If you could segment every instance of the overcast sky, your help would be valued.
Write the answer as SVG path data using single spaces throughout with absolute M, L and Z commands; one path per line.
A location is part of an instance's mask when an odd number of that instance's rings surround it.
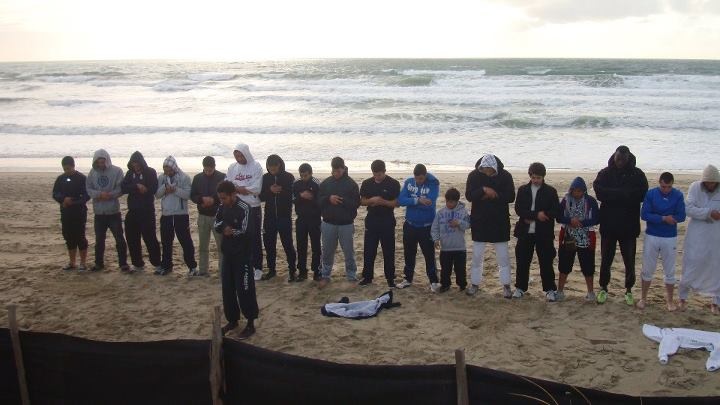
M 122 0 L 0 0 L 0 61 L 135 59 L 187 59 L 242 60 L 304 58 L 383 57 L 475 58 L 502 57 L 689 58 L 720 59 L 720 0 L 306 0 Z

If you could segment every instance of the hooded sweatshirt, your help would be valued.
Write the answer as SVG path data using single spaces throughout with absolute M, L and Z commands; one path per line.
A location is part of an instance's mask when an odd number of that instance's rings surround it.
M 611 236 L 619 239 L 636 238 L 640 235 L 640 206 L 648 189 L 648 183 L 644 172 L 636 167 L 636 157 L 630 152 L 628 161 L 623 168 L 617 168 L 614 159 L 614 154 L 610 156 L 607 167 L 601 170 L 592 184 L 597 198 L 601 202 L 600 221 L 600 230 L 601 236 Z
M 466 199 L 472 203 L 471 212 L 472 241 L 493 243 L 510 241 L 510 219 L 509 204 L 515 200 L 515 188 L 512 175 L 504 169 L 502 161 L 494 155 L 486 155 L 475 163 L 476 169 L 469 173 L 466 184 Z M 499 197 L 495 199 L 483 199 L 485 192 L 483 187 L 492 188 Z M 496 175 L 488 176 L 479 170 L 484 165 L 494 168 Z
M 226 179 L 234 183 L 238 187 L 244 187 L 252 193 L 247 195 L 238 194 L 241 199 L 246 202 L 252 207 L 259 207 L 261 204 L 259 197 L 261 191 L 263 171 L 261 164 L 255 160 L 249 149 L 248 145 L 240 143 L 235 146 L 234 150 L 240 151 L 245 157 L 247 161 L 247 164 L 234 163 L 229 166 Z
M 470 218 L 463 202 L 458 202 L 454 209 L 450 209 L 446 206 L 438 210 L 433 222 L 431 230 L 431 234 L 433 241 L 441 241 L 441 251 L 466 251 L 465 238 L 465 230 L 470 227 Z M 455 219 L 459 221 L 459 227 L 452 227 L 448 224 Z
M 588 195 L 585 181 L 580 177 L 576 177 L 571 184 L 567 194 L 565 195 L 560 204 L 560 212 L 557 218 L 558 223 L 562 224 L 563 230 L 574 238 L 579 248 L 585 248 L 591 246 L 589 232 L 593 230 L 594 226 L 598 224 L 600 219 L 600 212 L 597 201 L 594 197 Z M 582 224 L 582 228 L 573 228 L 568 225 L 571 223 L 572 218 L 578 218 Z M 575 199 L 572 195 L 572 189 L 581 189 L 584 193 L 580 199 Z
M 325 179 L 320 185 L 320 193 L 319 198 L 322 217 L 325 222 L 335 225 L 345 225 L 352 224 L 357 215 L 357 211 L 360 204 L 359 188 L 357 184 L 353 179 L 349 177 L 347 166 L 343 174 L 338 180 L 331 176 Z M 331 195 L 337 195 L 343 198 L 342 203 L 335 205 L 331 204 L 329 200 Z
M 93 201 L 94 215 L 112 215 L 120 212 L 119 196 L 122 194 L 121 190 L 121 186 L 123 179 L 123 171 L 119 167 L 113 166 L 109 153 L 103 149 L 99 149 L 94 154 L 92 168 L 88 174 L 86 186 L 88 194 Z M 110 192 L 111 199 L 102 201 L 97 199 L 102 192 Z M 104 158 L 106 162 L 106 168 L 101 170 L 97 166 L 97 162 L 99 158 Z
M 685 221 L 686 217 L 684 198 L 683 193 L 679 190 L 673 187 L 668 195 L 664 195 L 658 186 L 648 192 L 645 196 L 641 211 L 641 219 L 647 222 L 646 234 L 659 237 L 671 238 L 677 236 L 677 224 L 669 224 L 663 221 L 662 216 L 671 215 L 679 223 Z
M 174 157 L 170 156 L 163 161 L 163 167 L 167 166 L 172 167 L 175 173 L 171 176 L 168 176 L 163 173 L 158 176 L 158 189 L 155 195 L 161 202 L 162 216 L 183 215 L 188 215 L 188 205 L 187 201 L 190 197 L 191 187 L 191 180 L 178 166 Z M 170 186 L 174 187 L 175 191 L 171 193 L 166 193 L 166 188 Z
M 274 175 L 266 172 L 262 177 L 262 185 L 259 197 L 261 201 L 265 202 L 265 218 L 290 218 L 292 215 L 292 209 L 293 195 L 292 190 L 295 179 L 293 175 L 286 171 L 284 161 L 277 155 L 270 156 L 277 156 L 280 162 L 278 174 Z M 273 193 L 270 188 L 273 185 L 279 185 L 283 189 L 277 194 Z
M 141 210 L 154 212 L 155 208 L 154 196 L 157 191 L 158 186 L 157 175 L 156 171 L 148 166 L 143 156 L 139 151 L 135 151 L 131 156 L 127 164 L 128 170 L 121 185 L 122 194 L 128 194 L 127 202 L 129 210 Z M 132 162 L 139 162 L 142 168 L 139 174 L 135 173 L 132 167 Z M 140 193 L 137 187 L 138 183 L 144 185 L 148 190 L 144 193 Z
M 420 185 L 416 183 L 414 176 L 410 177 L 405 180 L 401 191 L 398 200 L 399 205 L 407 207 L 406 210 L 405 220 L 414 227 L 421 228 L 431 226 L 435 217 L 436 203 L 439 192 L 439 182 L 433 174 L 427 173 L 425 181 Z M 426 206 L 419 202 L 420 196 L 429 199 L 432 203 Z

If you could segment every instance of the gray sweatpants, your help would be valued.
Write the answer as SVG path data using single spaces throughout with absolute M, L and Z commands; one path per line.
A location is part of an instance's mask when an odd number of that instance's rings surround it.
M 353 238 L 354 232 L 354 224 L 342 225 L 335 225 L 327 223 L 323 221 L 321 225 L 322 253 L 322 267 L 321 276 L 329 280 L 332 270 L 337 246 L 339 241 L 345 260 L 345 270 L 347 279 L 351 281 L 356 280 L 356 275 L 357 269 L 354 254 Z

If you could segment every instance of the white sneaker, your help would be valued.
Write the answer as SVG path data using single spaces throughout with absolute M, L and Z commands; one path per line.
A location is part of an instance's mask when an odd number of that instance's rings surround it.
M 479 290 L 479 289 L 478 285 L 471 284 L 467 289 L 466 291 L 466 295 L 470 296 L 474 296 Z
M 523 298 L 525 291 L 522 290 L 518 288 L 517 287 L 512 295 L 512 298 L 519 299 Z
M 144 267 L 142 266 L 131 266 L 131 272 L 142 272 L 144 271 Z
M 403 279 L 403 281 L 395 286 L 399 289 L 403 289 L 411 286 L 413 284 L 405 279 Z
M 260 281 L 262 277 L 263 273 L 261 269 L 255 269 L 254 272 L 254 280 L 256 281 Z
M 436 293 L 438 292 L 441 286 L 440 283 L 432 283 L 431 282 L 430 287 L 431 292 Z
M 199 271 L 197 267 L 194 268 L 190 269 L 189 268 L 188 275 L 190 277 L 198 276 L 199 275 Z
M 507 299 L 511 299 L 513 295 L 510 285 L 504 285 L 503 288 L 503 297 Z
M 557 295 L 556 291 L 552 291 L 552 290 L 546 292 L 546 298 L 548 302 L 556 302 L 557 300 Z
M 588 292 L 585 298 L 586 301 L 591 302 L 595 302 L 596 300 L 596 294 L 593 292 Z
M 564 291 L 557 291 L 556 294 L 556 301 L 564 301 L 565 297 Z

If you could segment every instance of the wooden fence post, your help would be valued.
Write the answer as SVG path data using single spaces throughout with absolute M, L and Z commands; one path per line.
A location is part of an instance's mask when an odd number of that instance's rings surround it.
M 457 405 L 468 405 L 469 403 L 468 384 L 464 349 L 456 349 L 455 353 L 456 365 L 456 377 L 457 399 Z
M 219 306 L 215 306 L 213 312 L 213 324 L 211 340 L 210 363 L 210 384 L 212 392 L 212 403 L 215 405 L 222 405 L 223 403 L 221 395 L 224 391 L 225 386 L 224 381 L 224 377 L 222 361 L 222 349 L 223 339 L 220 325 L 221 311 Z
M 17 305 L 8 305 L 8 318 L 12 345 L 15 361 L 22 404 L 25 405 L 30 405 L 29 393 L 26 379 L 24 363 L 16 316 Z

